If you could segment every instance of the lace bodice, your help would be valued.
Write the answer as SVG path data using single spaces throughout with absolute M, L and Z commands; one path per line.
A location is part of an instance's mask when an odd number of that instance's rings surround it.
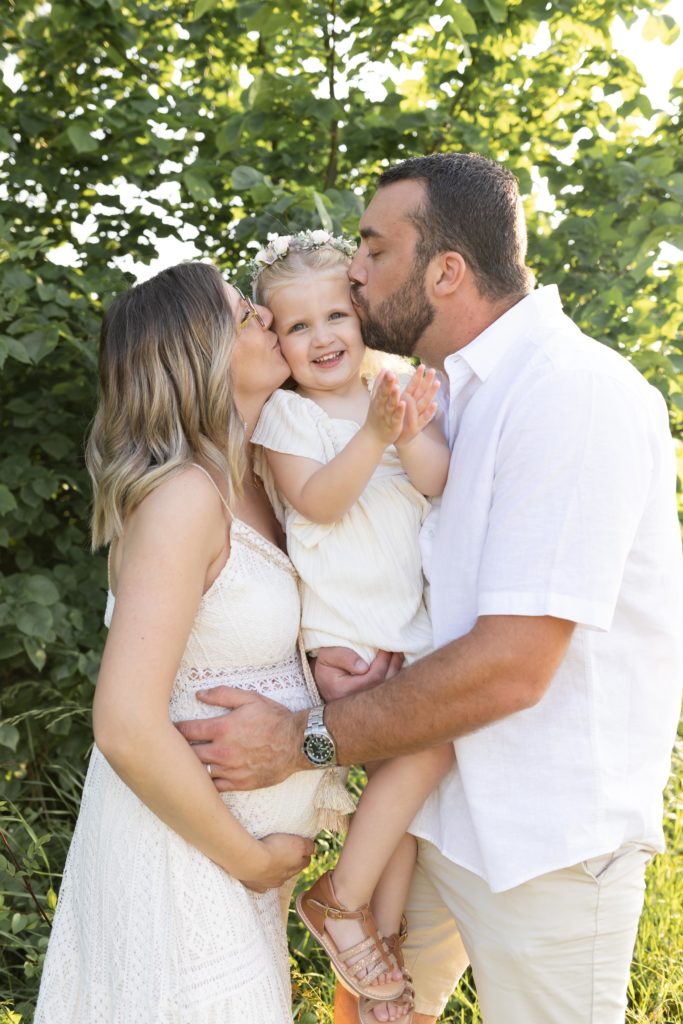
M 168 712 L 173 721 L 224 715 L 225 709 L 203 703 L 196 698 L 197 690 L 224 685 L 258 692 L 296 711 L 322 703 L 299 640 L 300 606 L 297 575 L 286 555 L 247 524 L 233 518 L 230 529 L 230 554 L 223 569 L 201 599 L 170 695 Z M 331 827 L 336 818 L 351 809 L 337 770 L 328 769 L 326 784 L 320 787 L 322 772 L 298 772 L 276 786 L 250 792 L 222 794 L 222 798 L 242 825 L 258 838 L 275 831 L 313 835 L 323 827 Z M 110 624 L 116 600 L 110 592 L 104 622 Z
M 246 523 L 233 518 L 230 529 L 230 552 L 227 562 L 211 586 L 202 597 L 172 689 L 169 705 L 170 716 L 173 721 L 223 714 L 224 710 L 203 704 L 196 699 L 197 690 L 219 685 L 228 685 L 261 693 L 295 710 L 319 703 L 320 699 L 308 672 L 304 672 L 298 647 L 300 606 L 296 572 L 285 554 Z M 114 595 L 109 592 L 104 622 L 109 626 L 115 605 Z

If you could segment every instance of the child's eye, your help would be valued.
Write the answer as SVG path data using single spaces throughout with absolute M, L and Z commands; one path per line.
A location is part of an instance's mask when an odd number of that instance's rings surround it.
M 306 324 L 302 322 L 297 322 L 290 327 L 288 333 L 293 333 L 305 329 Z
M 342 311 L 336 311 L 331 313 L 329 319 L 334 319 L 345 318 L 348 314 Z

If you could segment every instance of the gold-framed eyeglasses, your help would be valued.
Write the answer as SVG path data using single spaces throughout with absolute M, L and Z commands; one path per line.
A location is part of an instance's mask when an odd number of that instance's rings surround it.
M 241 300 L 246 306 L 241 318 L 237 324 L 237 332 L 241 331 L 252 319 L 255 319 L 261 328 L 265 330 L 267 326 L 261 315 L 251 299 L 243 294 L 241 290 L 236 286 L 234 286 Z

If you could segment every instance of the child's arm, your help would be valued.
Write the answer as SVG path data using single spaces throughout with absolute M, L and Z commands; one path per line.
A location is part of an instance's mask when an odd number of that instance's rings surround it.
M 447 479 L 450 461 L 450 452 L 447 441 L 436 424 L 432 422 L 436 409 L 435 396 L 440 384 L 433 369 L 425 370 L 424 366 L 419 366 L 403 393 L 406 409 L 403 431 L 395 443 L 402 464 L 413 486 L 421 493 L 429 497 L 436 497 L 442 493 Z
M 325 465 L 308 458 L 267 450 L 267 457 L 277 488 L 297 511 L 313 522 L 320 523 L 334 522 L 343 516 L 361 495 L 380 461 L 384 451 L 401 433 L 405 408 L 398 380 L 394 374 L 383 369 L 376 379 L 365 423 L 341 452 Z
M 169 719 L 168 706 L 170 692 L 204 587 L 207 569 L 225 550 L 226 519 L 211 485 L 195 470 L 182 473 L 157 487 L 127 519 L 115 609 L 100 668 L 93 708 L 93 723 L 96 743 L 115 771 L 131 789 L 163 822 L 235 877 L 257 888 L 278 885 L 307 862 L 308 846 L 296 837 L 269 837 L 269 842 L 256 841 L 235 819 L 220 798 L 206 770 Z

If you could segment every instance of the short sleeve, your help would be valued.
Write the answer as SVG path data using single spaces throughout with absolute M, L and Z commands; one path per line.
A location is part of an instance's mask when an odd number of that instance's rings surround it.
M 499 441 L 488 528 L 479 575 L 478 614 L 551 615 L 605 631 L 610 628 L 626 562 L 645 506 L 653 467 L 648 428 L 649 402 L 645 387 L 637 389 L 605 375 L 578 372 L 558 374 L 535 384 L 509 413 Z
M 291 391 L 278 389 L 265 404 L 251 439 L 253 443 L 273 451 L 312 459 L 325 464 L 336 454 L 330 437 L 325 429 L 325 414 L 315 403 Z

